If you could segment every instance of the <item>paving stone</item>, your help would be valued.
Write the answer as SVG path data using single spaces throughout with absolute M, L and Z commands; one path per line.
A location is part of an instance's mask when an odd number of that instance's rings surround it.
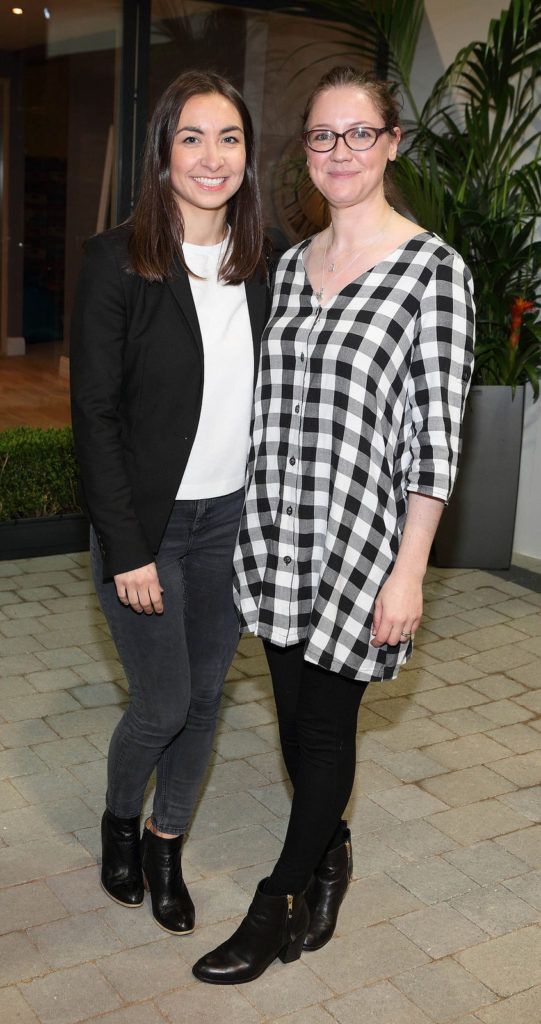
M 220 876 L 219 877 L 203 879 L 190 884 L 190 893 L 197 909 L 197 919 L 198 925 L 206 925 L 244 915 L 247 909 L 246 891 L 231 878 Z
M 113 930 L 108 926 L 101 910 L 76 915 L 29 929 L 28 933 L 38 948 L 44 960 L 53 968 L 62 968 L 71 966 L 115 952 L 121 948 L 121 942 Z
M 8 635 L 8 630 L 1 621 L 0 627 L 5 635 L 0 637 L 0 658 L 19 655 L 32 654 L 43 649 L 39 639 L 23 630 L 14 634 L 9 630 L 10 635 Z
M 5 606 L 5 612 L 8 618 L 18 619 L 43 616 L 47 610 L 44 605 L 39 602 L 26 601 L 19 603 Z
M 226 760 L 241 758 L 260 753 L 268 752 L 271 745 L 252 730 L 234 730 L 228 733 L 218 735 L 214 744 L 214 749 Z
M 373 685 L 381 695 L 386 694 L 390 697 L 396 697 L 414 693 L 429 689 L 438 688 L 442 685 L 436 673 L 440 670 L 441 663 L 431 664 L 431 669 L 417 668 L 412 668 L 413 658 L 403 669 L 399 678 L 386 682 L 379 682 Z M 363 713 L 363 705 L 361 705 L 361 717 Z M 417 652 L 414 651 L 414 658 Z
M 498 700 L 508 698 L 524 692 L 524 688 L 521 684 L 506 676 L 498 674 L 492 674 L 471 681 L 470 685 L 475 689 L 484 694 L 492 700 Z
M 487 703 L 488 698 L 470 687 L 462 684 L 457 684 L 453 686 L 444 686 L 414 695 L 415 701 L 434 713 L 448 712 L 483 704 Z
M 467 708 L 454 711 L 440 713 L 433 716 L 433 721 L 445 728 L 457 736 L 466 736 L 475 733 L 479 733 L 486 732 L 487 726 L 487 719 L 476 711 Z
M 408 783 L 417 781 L 448 771 L 443 766 L 419 751 L 391 752 L 380 746 L 378 751 L 373 754 L 374 759 L 381 766 L 385 768 L 394 776 Z M 359 770 L 361 777 L 364 771 L 364 764 Z
M 522 874 L 527 868 L 526 863 L 512 854 L 493 841 L 485 841 L 468 847 L 454 850 L 444 854 L 444 859 L 472 878 L 481 885 L 485 886 L 506 879 Z
M 466 663 L 475 669 L 481 670 L 487 674 L 502 672 L 506 672 L 523 665 L 530 664 L 534 659 L 532 654 L 521 649 L 518 645 L 510 644 L 476 654 L 467 656 Z
M 532 871 L 525 874 L 507 878 L 504 882 L 505 887 L 514 893 L 537 910 L 541 911 L 541 871 Z
M 280 752 L 273 750 L 265 753 L 254 755 L 247 758 L 246 761 L 271 783 L 273 783 L 287 779 L 287 770 Z M 245 762 L 240 761 L 238 762 L 230 762 L 230 765 L 241 765 Z M 226 766 L 224 765 L 220 775 Z
M 526 829 L 500 837 L 495 840 L 509 851 L 533 867 L 541 867 L 541 825 L 536 825 Z
M 163 1024 L 164 1019 L 157 1009 L 151 1003 L 145 1002 L 146 1003 L 131 1004 L 123 1009 L 92 1018 L 92 1024 Z
M 431 857 L 412 864 L 406 864 L 396 869 L 389 869 L 388 874 L 396 881 L 426 904 L 434 904 L 452 897 L 478 888 L 477 883 L 455 867 L 439 857 Z
M 28 1005 L 20 993 L 19 990 L 13 987 L 0 988 L 0 1019 L 7 1024 L 39 1024 L 38 1019 Z
M 314 1005 L 309 1007 L 305 1007 L 301 1010 L 290 1014 L 282 1015 L 278 1018 L 269 1019 L 270 1024 L 332 1024 L 338 1018 L 332 1017 L 322 1006 Z
M 434 854 L 438 854 L 454 849 L 457 844 L 447 836 L 426 821 L 411 821 L 384 828 L 379 835 L 380 839 L 407 860 L 417 860 Z
M 100 626 L 99 623 L 95 623 L 87 626 L 81 625 L 67 629 L 59 629 L 53 630 L 49 627 L 42 633 L 40 633 L 40 642 L 48 649 L 52 650 L 69 646 L 74 646 L 89 645 L 100 642 L 105 636 L 105 626 Z M 523 655 L 524 659 L 528 656 Z
M 512 785 L 509 781 L 503 781 L 502 776 L 481 765 L 424 780 L 421 784 L 423 788 L 450 806 L 459 806 L 499 795 L 507 792 Z
M 10 780 L 0 782 L 0 812 L 11 810 L 20 807 L 25 806 L 26 802 L 22 795 Z
M 541 750 L 535 750 L 525 754 L 509 757 L 504 761 L 496 763 L 492 765 L 493 769 L 519 786 L 526 787 L 534 786 L 541 783 Z
M 25 929 L 29 927 L 58 919 L 66 915 L 65 907 L 42 882 L 33 882 L 6 889 L 0 890 L 0 935 Z
M 541 786 L 537 786 L 505 794 L 501 797 L 501 801 L 532 821 L 541 822 Z
M 3 657 L 0 657 L 0 675 L 5 676 L 24 674 L 39 670 L 42 666 L 40 661 L 32 654 L 21 654 Z
M 25 677 L 21 675 L 0 675 L 0 698 L 3 702 L 6 698 L 15 697 L 21 697 L 35 694 L 34 690 L 28 683 Z
M 71 832 L 97 823 L 97 817 L 82 800 L 76 797 L 71 797 L 56 804 L 44 804 L 21 808 L 5 812 L 0 815 L 0 833 L 5 842 L 11 846 L 22 843 L 30 836 L 50 836 L 58 833 Z
M 186 967 L 179 947 L 183 943 L 178 939 L 159 941 L 134 948 L 100 959 L 99 966 L 101 971 L 126 1002 L 154 997 L 177 988 L 179 984 L 179 977 Z
M 273 691 L 270 676 L 266 675 L 248 679 L 242 676 L 235 670 L 230 670 L 226 679 L 226 683 L 224 689 L 224 694 L 229 697 L 237 704 L 247 703 L 270 697 L 272 697 Z M 230 676 L 233 671 L 234 675 Z
M 50 669 L 63 668 L 78 666 L 93 661 L 88 654 L 78 647 L 67 647 L 51 650 L 40 650 L 37 655 L 42 662 Z
M 371 799 L 401 820 L 406 821 L 424 817 L 437 811 L 447 809 L 447 804 L 431 794 L 425 792 L 416 785 L 405 785 L 373 793 Z
M 470 735 L 427 746 L 425 753 L 449 769 L 461 769 L 509 757 L 509 749 L 483 736 L 475 735 Z
M 14 748 L 0 751 L 0 780 L 36 773 L 44 769 L 44 762 L 32 751 L 26 748 Z
M 4 748 L 17 747 L 23 747 L 32 744 L 44 741 L 57 739 L 57 734 L 41 719 L 37 718 L 9 724 L 0 725 L 0 743 Z
M 117 657 L 107 660 L 88 661 L 84 664 L 78 665 L 76 669 L 77 673 L 85 682 L 95 684 L 113 682 L 123 676 L 124 672 L 121 664 Z
M 190 834 L 194 840 L 206 836 L 212 836 L 253 824 L 261 824 L 273 819 L 273 814 L 268 808 L 264 806 L 249 793 L 240 792 L 226 794 L 213 799 L 207 799 L 199 804 L 194 819 L 190 828 Z
M 535 909 L 501 885 L 485 887 L 475 892 L 458 897 L 451 901 L 451 906 L 492 936 L 498 936 L 524 927 L 540 920 L 540 912 Z
M 95 864 L 91 866 L 72 871 L 65 872 L 47 879 L 47 885 L 69 913 L 82 913 L 111 906 L 111 899 L 106 895 L 99 882 L 99 871 Z
M 74 868 L 78 868 L 87 865 L 92 859 L 74 837 L 67 835 L 58 835 L 48 838 L 34 840 L 15 847 L 6 847 L 0 850 L 0 888 L 20 884 L 24 882 L 42 878 Z
M 538 687 L 540 684 L 540 673 L 538 661 L 530 661 L 530 662 L 511 667 L 507 671 L 509 676 L 520 683 L 530 687 Z
M 359 837 L 354 837 L 353 848 L 353 878 L 361 878 L 387 871 L 391 868 L 401 866 L 404 862 L 403 858 L 382 841 L 377 834 L 365 834 Z
M 328 1001 L 326 1005 L 339 1024 L 431 1024 L 432 1018 L 427 1017 L 421 1010 L 387 981 L 383 981 L 369 987 L 364 987 L 355 991 Z
M 416 704 L 409 697 L 396 697 L 383 700 L 375 700 L 370 705 L 370 711 L 380 716 L 387 721 L 400 722 L 422 717 L 425 717 L 428 713 L 427 709 Z
M 443 903 L 438 905 L 423 908 L 397 918 L 392 921 L 393 925 L 406 935 L 430 956 L 436 960 L 482 941 L 486 938 L 486 933 L 447 904 Z
M 204 796 L 210 798 L 220 796 L 227 793 L 233 793 L 265 785 L 269 782 L 264 773 L 244 761 L 231 761 L 220 765 L 211 767 L 206 776 L 204 786 Z M 268 755 L 259 755 L 264 757 Z
M 69 712 L 81 707 L 67 692 L 57 691 L 44 694 L 38 694 L 33 689 L 31 694 L 9 699 L 3 702 L 2 712 L 5 719 L 13 722 Z M 50 726 L 57 732 L 52 721 Z
M 13 780 L 13 785 L 23 799 L 20 803 L 39 804 L 50 804 L 59 803 L 70 797 L 84 796 L 85 787 L 64 768 L 54 770 L 20 777 Z
M 284 970 L 282 965 L 277 959 L 262 977 L 251 983 L 247 995 L 250 1001 L 260 1013 L 264 1014 L 266 1020 L 270 1016 L 293 1010 L 298 1011 L 302 1008 L 308 1007 L 332 996 L 334 991 L 317 978 L 302 961 L 298 961 Z
M 291 808 L 292 788 L 290 784 L 284 781 L 262 787 L 256 789 L 250 790 L 251 795 L 274 815 L 289 818 Z
M 495 1001 L 494 993 L 487 987 L 472 977 L 453 960 L 447 959 L 417 968 L 393 978 L 394 984 L 436 1022 L 444 1022 L 451 1021 L 459 1015 L 479 1008 Z
M 493 607 L 466 609 L 464 608 L 460 609 L 460 618 L 469 624 L 470 631 L 473 626 L 481 628 L 493 626 L 506 621 L 506 615 L 500 610 L 507 606 L 508 602 L 500 602 L 497 607 Z
M 217 1024 L 221 1021 L 233 1021 L 237 1024 L 258 1024 L 264 1019 L 259 1011 L 255 1009 L 244 995 L 233 987 L 203 985 L 199 984 L 184 989 L 176 993 L 160 997 L 157 1001 L 158 1008 L 166 1015 L 166 1019 L 173 1024 L 184 1024 L 188 1021 L 196 1021 L 200 1024 Z
M 345 816 L 348 820 L 353 835 L 362 835 L 368 832 L 373 832 L 396 822 L 396 818 L 377 804 L 369 797 L 361 795 L 355 795 L 346 809 Z
M 103 759 L 102 753 L 84 737 L 76 737 L 67 739 L 57 740 L 36 746 L 36 751 L 40 756 L 41 760 L 52 768 L 62 767 L 68 765 L 75 765 Z
M 389 924 L 377 924 L 368 929 L 360 929 L 345 935 L 334 937 L 332 941 L 320 950 L 310 954 L 310 969 L 327 984 L 338 993 L 347 992 L 363 983 L 380 980 L 427 962 L 428 958 L 419 948 Z
M 464 967 L 500 996 L 509 996 L 541 982 L 541 929 L 535 925 L 493 939 L 457 954 L 457 958 Z
M 469 683 L 473 686 L 473 680 L 477 680 L 483 677 L 483 673 L 476 670 L 461 660 L 455 660 L 439 664 L 433 668 L 433 673 L 439 680 L 450 684 L 463 683 Z
M 39 976 L 47 972 L 48 968 L 47 964 L 40 955 L 35 946 L 23 932 L 14 932 L 0 936 L 0 986 L 10 984 Z
M 46 977 L 21 986 L 22 994 L 36 1012 L 42 1024 L 75 1024 L 105 1011 L 114 1009 L 120 1005 L 120 999 L 95 965 L 85 965 L 51 973 Z
M 275 720 L 276 719 L 274 700 L 272 700 L 272 710 L 268 710 L 262 703 L 253 702 L 236 705 L 232 705 L 221 710 L 220 715 L 221 719 L 235 729 L 249 729 L 254 726 L 263 725 Z
M 353 881 L 350 886 L 341 908 L 337 934 L 343 934 L 397 917 L 415 910 L 422 905 L 418 899 L 385 875 L 380 874 Z
M 506 746 L 516 753 L 526 753 L 533 750 L 541 748 L 541 737 L 535 727 L 531 729 L 530 725 L 519 724 L 515 725 L 507 726 L 487 732 L 486 735 L 498 743 Z M 538 724 L 534 722 L 534 726 Z
M 85 735 L 91 732 L 99 732 L 109 728 L 111 732 L 123 713 L 119 707 L 113 707 L 97 708 L 74 711 L 61 715 L 52 715 L 47 722 L 62 738 L 71 738 Z
M 452 739 L 452 733 L 435 723 L 428 717 L 392 725 L 378 733 L 378 740 L 386 746 L 395 751 L 404 751 L 413 748 L 426 746 L 430 744 L 437 745 L 441 742 Z
M 518 813 L 497 800 L 489 799 L 472 804 L 437 813 L 429 819 L 436 827 L 464 845 L 474 843 L 523 828 L 527 820 L 523 815 Z
M 502 1001 L 492 1006 L 479 1010 L 477 1016 L 485 1024 L 539 1024 L 539 1008 L 541 1004 L 541 986 L 537 986 Z
M 276 859 L 281 851 L 282 844 L 266 829 L 261 826 L 251 826 L 230 831 L 224 835 L 192 840 L 187 844 L 185 856 L 191 863 L 202 871 L 208 873 L 228 871 L 258 863 L 265 860 Z

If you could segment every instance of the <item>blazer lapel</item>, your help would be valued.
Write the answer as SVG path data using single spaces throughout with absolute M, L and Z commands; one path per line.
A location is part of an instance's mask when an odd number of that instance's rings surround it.
M 262 333 L 266 323 L 268 312 L 267 306 L 268 290 L 268 283 L 258 272 L 255 276 L 245 282 L 245 286 L 253 340 L 254 352 L 254 387 L 257 380 Z
M 173 275 L 167 282 L 180 308 L 182 314 L 188 325 L 195 340 L 202 360 L 203 360 L 203 345 L 200 327 L 190 285 L 188 276 L 185 270 L 180 266 L 179 262 L 175 260 Z

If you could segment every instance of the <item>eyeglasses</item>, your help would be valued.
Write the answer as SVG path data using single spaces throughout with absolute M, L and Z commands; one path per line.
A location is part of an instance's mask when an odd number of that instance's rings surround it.
M 314 152 L 331 152 L 336 146 L 339 139 L 343 139 L 348 148 L 355 151 L 366 151 L 373 147 L 381 135 L 387 132 L 393 133 L 393 129 L 386 126 L 379 128 L 369 127 L 362 125 L 356 125 L 342 134 L 329 129 L 317 128 L 303 132 L 302 137 L 306 146 Z

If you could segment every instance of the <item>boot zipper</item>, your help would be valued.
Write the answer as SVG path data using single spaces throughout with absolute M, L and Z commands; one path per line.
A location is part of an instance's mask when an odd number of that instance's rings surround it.
M 293 903 L 293 895 L 287 895 L 288 918 L 288 919 L 292 919 Z

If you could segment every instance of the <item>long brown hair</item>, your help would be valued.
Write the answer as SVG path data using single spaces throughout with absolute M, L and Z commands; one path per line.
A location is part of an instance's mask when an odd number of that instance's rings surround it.
M 262 215 L 256 164 L 254 131 L 250 114 L 241 94 L 225 79 L 218 74 L 194 70 L 184 72 L 170 84 L 159 99 L 149 125 L 144 150 L 139 197 L 129 222 L 132 228 L 129 246 L 130 268 L 149 281 L 162 281 L 171 275 L 175 259 L 189 273 L 182 251 L 184 232 L 183 219 L 170 182 L 171 153 L 181 111 L 190 98 L 203 94 L 218 94 L 231 101 L 240 115 L 242 122 L 246 155 L 245 173 L 241 186 L 228 202 L 227 220 L 231 230 L 224 262 L 220 270 L 220 279 L 231 284 L 238 284 L 254 275 L 258 268 L 264 273 Z
M 352 86 L 364 92 L 373 103 L 381 117 L 384 125 L 390 130 L 400 127 L 400 106 L 396 96 L 391 90 L 386 82 L 370 73 L 361 71 L 352 66 L 345 65 L 334 67 L 321 78 L 308 97 L 302 117 L 302 129 L 306 130 L 313 106 L 318 97 L 323 93 L 331 89 Z M 387 199 L 393 201 L 397 196 L 396 187 L 393 182 L 391 166 L 388 162 L 384 175 L 384 186 Z

